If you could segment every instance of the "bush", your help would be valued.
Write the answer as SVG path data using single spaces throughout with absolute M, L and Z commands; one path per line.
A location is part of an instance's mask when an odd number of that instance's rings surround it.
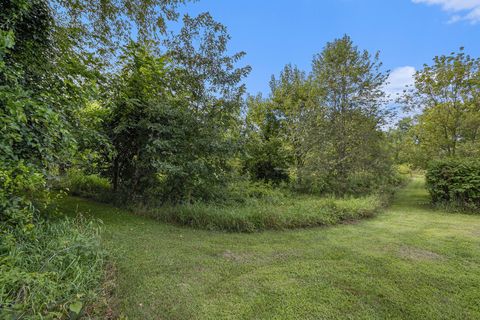
M 0 266 L 0 319 L 56 319 L 68 317 L 75 318 L 81 313 L 85 305 L 93 301 L 96 296 L 96 291 L 103 275 L 104 254 L 100 246 L 99 231 L 98 227 L 92 222 L 87 223 L 80 218 L 72 219 L 65 218 L 57 221 L 39 221 L 28 235 L 18 235 L 14 246 L 6 248 L 1 247 Z
M 432 162 L 429 166 L 426 175 L 426 185 L 434 204 L 446 206 L 455 209 L 478 212 L 480 212 L 480 159 L 449 159 L 445 160 L 440 160 Z
M 275 188 L 272 184 L 259 181 L 240 180 L 229 184 L 224 192 L 224 203 L 242 204 L 260 201 L 271 203 L 278 203 L 285 199 L 289 193 L 285 190 L 280 189 L 277 185 Z
M 164 206 L 159 208 L 143 210 L 143 214 L 153 217 L 161 221 L 203 229 L 234 232 L 252 232 L 270 229 L 290 229 L 332 225 L 348 220 L 354 220 L 375 215 L 383 205 L 380 196 L 371 196 L 359 198 L 344 198 L 340 199 L 330 198 L 323 198 L 308 196 L 300 197 L 285 197 L 274 202 L 262 201 L 253 201 L 243 204 L 221 206 L 212 204 L 200 203 L 171 206 Z
M 114 202 L 115 197 L 112 191 L 111 185 L 108 179 L 99 176 L 95 174 L 86 175 L 81 170 L 69 170 L 65 175 L 60 177 L 56 187 L 60 189 L 65 190 L 72 195 L 88 198 L 103 202 Z
M 381 174 L 376 173 L 366 170 L 357 170 L 349 173 L 344 180 L 340 180 L 329 172 L 324 172 L 313 175 L 306 172 L 300 174 L 301 178 L 297 180 L 295 185 L 293 185 L 294 190 L 301 193 L 320 195 L 353 196 L 357 197 L 382 192 L 382 190 L 389 190 L 403 185 L 408 178 L 395 170 L 386 170 Z
M 394 166 L 395 171 L 399 174 L 402 175 L 412 175 L 413 172 L 412 167 L 410 164 L 405 164 L 405 163 L 403 164 L 399 164 Z

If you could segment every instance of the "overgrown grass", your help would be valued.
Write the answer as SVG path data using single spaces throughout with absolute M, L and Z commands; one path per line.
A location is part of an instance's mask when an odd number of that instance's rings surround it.
M 239 180 L 227 185 L 222 196 L 217 198 L 215 202 L 200 202 L 184 204 L 157 204 L 151 199 L 144 204 L 133 203 L 128 206 L 137 213 L 151 217 L 161 221 L 201 229 L 234 232 L 253 232 L 271 229 L 275 230 L 334 225 L 343 221 L 360 219 L 374 216 L 382 207 L 391 195 L 391 190 L 385 191 L 383 195 L 373 195 L 357 197 L 336 198 L 332 196 L 321 197 L 317 196 L 293 194 L 287 187 L 281 188 L 260 182 L 253 182 L 246 180 Z M 67 191 L 72 195 L 93 199 L 102 202 L 115 202 L 108 180 L 94 175 L 86 175 L 79 171 L 72 170 L 62 177 L 57 187 Z
M 112 190 L 111 185 L 108 179 L 99 176 L 95 174 L 85 174 L 79 170 L 72 169 L 67 171 L 67 173 L 59 177 L 57 181 L 53 184 L 55 188 L 66 192 L 71 195 L 78 196 L 91 199 L 102 202 L 115 202 L 116 198 Z
M 201 203 L 170 206 L 163 206 L 159 208 L 139 210 L 142 214 L 155 218 L 161 221 L 202 229 L 235 232 L 252 232 L 270 229 L 277 230 L 331 225 L 348 220 L 356 220 L 367 217 L 371 217 L 377 213 L 383 205 L 378 196 L 373 195 L 368 197 L 339 199 L 335 198 L 322 198 L 309 196 L 297 197 L 292 196 L 274 201 L 267 201 L 263 199 L 251 200 L 243 204 L 218 206 L 218 205 Z
M 229 233 L 183 228 L 154 221 L 105 204 L 101 204 L 78 198 L 67 198 L 62 207 L 73 212 L 78 209 L 104 221 L 104 244 L 113 252 L 118 270 L 118 312 L 132 319 L 395 319 L 480 319 L 480 217 L 460 214 L 453 215 L 431 210 L 428 195 L 420 178 L 416 178 L 407 188 L 398 192 L 392 205 L 383 213 L 372 219 L 362 220 L 355 224 L 343 224 L 330 227 L 254 233 Z
M 102 279 L 105 254 L 101 247 L 98 224 L 92 221 L 88 222 L 80 217 L 75 218 L 62 218 L 47 221 L 43 220 L 37 224 L 27 236 L 19 236 L 14 247 L 9 250 L 2 248 L 0 258 L 0 319 L 60 319 L 68 316 L 74 318 L 81 314 L 85 306 L 95 300 L 97 295 L 97 289 Z

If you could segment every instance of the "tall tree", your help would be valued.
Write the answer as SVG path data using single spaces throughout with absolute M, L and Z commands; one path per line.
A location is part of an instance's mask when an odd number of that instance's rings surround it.
M 294 159 L 295 169 L 302 168 L 304 163 L 304 156 L 305 148 L 302 147 L 305 137 L 305 122 L 308 117 L 312 102 L 311 91 L 311 83 L 304 72 L 297 67 L 289 64 L 284 67 L 277 80 L 273 75 L 270 83 L 272 108 L 276 113 L 278 118 L 281 123 L 282 134 L 284 135 L 287 142 L 292 153 L 291 157 Z
M 407 109 L 421 112 L 416 118 L 415 130 L 418 137 L 418 142 L 421 149 L 428 158 L 463 155 L 479 155 L 480 127 L 480 59 L 475 59 L 464 53 L 462 48 L 459 53 L 434 57 L 432 66 L 426 65 L 415 74 L 415 84 L 401 99 Z
M 347 35 L 326 45 L 322 52 L 314 57 L 313 64 L 312 78 L 315 94 L 314 108 L 312 120 L 306 145 L 308 149 L 308 171 L 310 175 L 327 177 L 329 188 L 338 193 L 344 193 L 349 191 L 349 180 L 359 174 L 363 174 L 373 179 L 387 166 L 383 145 L 384 135 L 380 129 L 384 121 L 385 113 L 382 108 L 384 96 L 382 88 L 387 78 L 388 74 L 381 72 L 381 65 L 378 53 L 372 57 L 368 52 L 359 50 Z
M 116 152 L 112 167 L 112 176 L 115 189 L 126 190 L 131 194 L 138 196 L 154 190 L 161 200 L 176 201 L 187 201 L 212 197 L 228 171 L 228 161 L 235 151 L 237 132 L 239 128 L 240 99 L 244 89 L 240 82 L 249 71 L 249 67 L 237 68 L 236 63 L 244 54 L 226 55 L 229 36 L 225 27 L 212 19 L 209 14 L 202 14 L 195 18 L 184 16 L 184 25 L 179 34 L 166 41 L 168 51 L 160 57 L 153 46 L 146 47 L 144 41 L 127 52 L 123 69 L 118 77 L 109 130 Z

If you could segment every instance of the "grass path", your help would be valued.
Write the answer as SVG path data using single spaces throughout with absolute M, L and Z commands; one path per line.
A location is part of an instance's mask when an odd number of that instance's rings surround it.
M 105 229 L 104 237 L 105 245 L 115 253 L 118 270 L 119 296 L 121 312 L 132 319 L 480 319 L 480 216 L 449 214 L 429 209 L 426 205 L 428 198 L 421 178 L 415 178 L 404 190 L 400 191 L 391 207 L 384 213 L 375 218 L 354 224 L 315 229 L 249 234 L 227 234 L 175 227 L 132 215 L 112 207 L 70 197 L 65 203 L 66 209 L 86 211 L 103 220 Z

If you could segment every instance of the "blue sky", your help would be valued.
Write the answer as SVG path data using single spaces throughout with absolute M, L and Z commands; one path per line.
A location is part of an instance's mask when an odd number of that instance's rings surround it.
M 272 74 L 278 74 L 285 64 L 292 63 L 305 70 L 309 70 L 312 57 L 322 49 L 326 42 L 348 34 L 359 47 L 374 52 L 378 50 L 386 71 L 392 70 L 389 91 L 394 92 L 400 90 L 404 84 L 410 82 L 412 73 L 425 63 L 429 63 L 435 55 L 448 54 L 462 46 L 466 47 L 466 52 L 474 56 L 480 56 L 480 0 L 255 0 L 201 0 L 188 4 L 184 11 L 192 15 L 208 10 L 215 19 L 226 25 L 232 38 L 229 51 L 246 51 L 247 55 L 242 62 L 251 65 L 253 69 L 246 81 L 248 93 L 261 92 L 265 94 L 269 93 L 268 83 Z

